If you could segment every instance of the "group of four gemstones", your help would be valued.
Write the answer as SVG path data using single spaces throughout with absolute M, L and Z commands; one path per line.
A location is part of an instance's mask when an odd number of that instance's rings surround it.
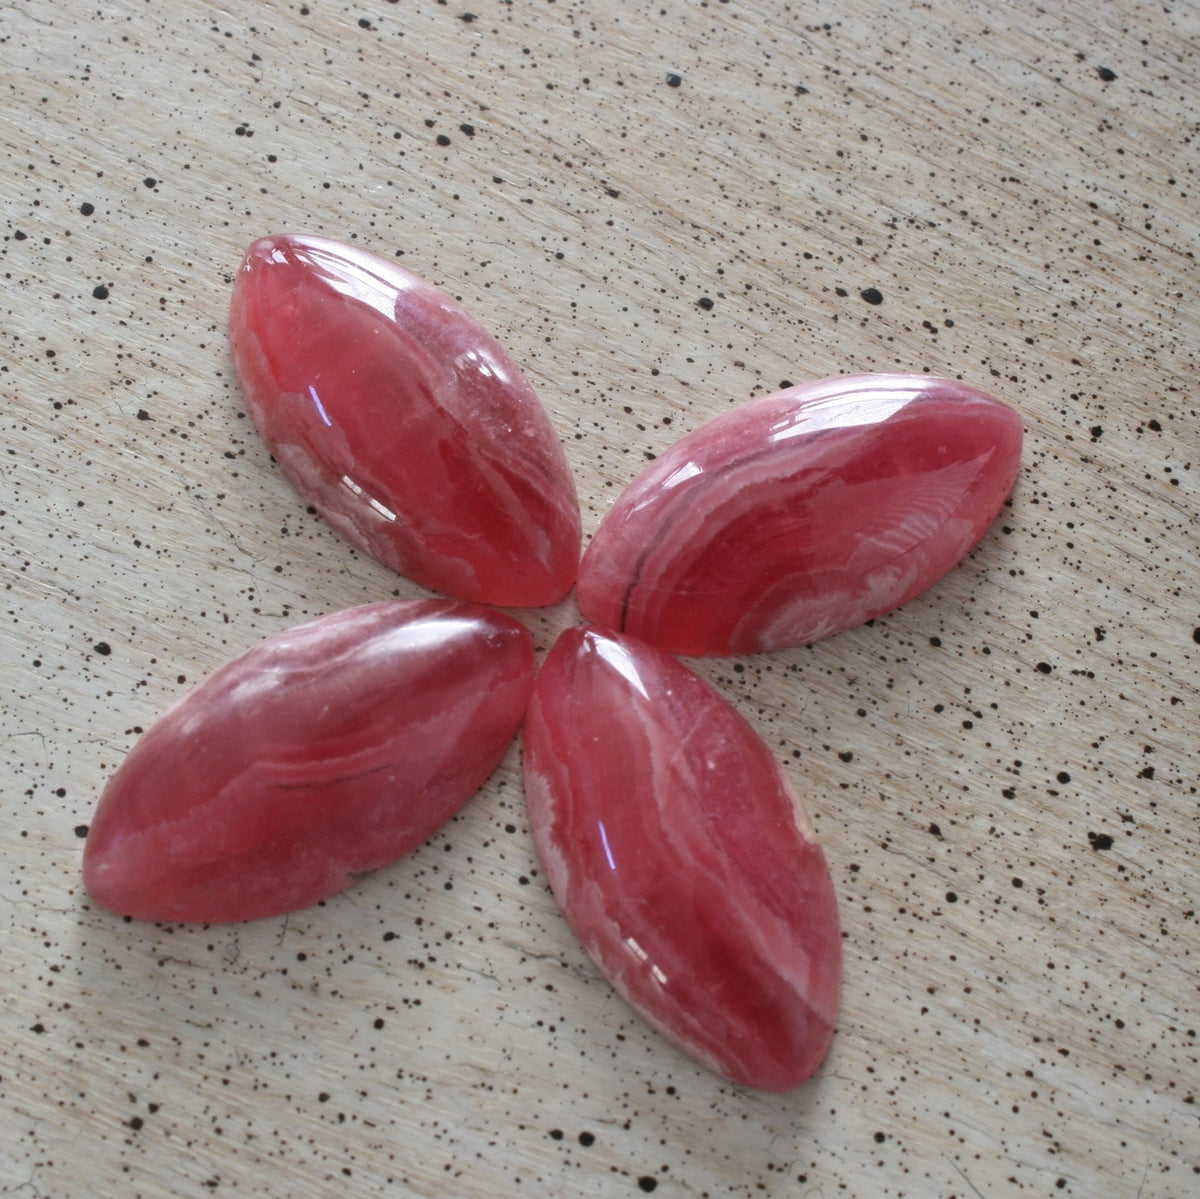
M 837 1020 L 842 950 L 833 881 L 809 820 L 772 754 L 732 706 L 670 654 L 726 656 L 804 645 L 887 612 L 927 589 L 976 545 L 1009 496 L 1019 465 L 1023 425 L 1013 409 L 961 382 L 918 374 L 838 376 L 740 404 L 685 436 L 632 482 L 601 522 L 580 564 L 580 515 L 568 461 L 540 402 L 499 343 L 445 293 L 390 261 L 323 237 L 273 236 L 252 244 L 235 279 L 230 323 L 233 358 L 249 412 L 281 469 L 327 521 L 387 566 L 452 600 L 390 601 L 339 611 L 269 637 L 182 697 L 136 745 L 104 789 L 84 850 L 86 889 L 102 906 L 143 919 L 204 921 L 260 919 L 310 905 L 422 843 L 486 781 L 524 721 L 523 766 L 531 832 L 553 894 L 591 957 L 633 1008 L 695 1060 L 742 1085 L 783 1090 L 805 1081 L 823 1061 Z M 565 632 L 536 672 L 532 637 L 505 609 L 555 604 L 573 588 L 588 625 Z

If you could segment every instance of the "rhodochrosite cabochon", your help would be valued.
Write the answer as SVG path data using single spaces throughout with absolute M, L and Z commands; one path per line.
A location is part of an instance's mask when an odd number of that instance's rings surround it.
M 574 582 L 579 557 L 580 521 L 575 489 L 565 454 L 537 397 L 503 348 L 455 300 L 397 264 L 350 245 L 312 236 L 274 236 L 252 244 L 235 279 L 230 320 L 232 352 L 248 410 L 286 476 L 332 525 L 387 566 L 429 588 L 468 600 L 518 607 L 547 605 L 564 598 Z
M 465 603 L 433 599 L 379 603 L 335 612 L 271 636 L 216 672 L 172 706 L 139 741 L 110 779 L 87 836 L 83 867 L 85 885 L 95 901 L 124 915 L 167 921 L 236 921 L 277 915 L 304 907 L 345 887 L 357 874 L 385 865 L 425 840 L 469 799 L 491 774 L 517 731 L 530 695 L 534 671 L 533 639 L 521 624 L 504 613 Z
M 599 527 L 581 564 L 577 598 L 585 616 L 596 623 L 637 636 L 671 652 L 695 655 L 740 654 L 809 643 L 885 613 L 924 591 L 971 550 L 998 513 L 1013 485 L 1022 448 L 1022 422 L 1015 410 L 962 383 L 932 376 L 875 374 L 834 378 L 782 391 L 748 403 L 703 425 L 668 449 L 622 494 Z
M 745 1085 L 778 1090 L 796 1086 L 818 1069 L 832 1037 L 839 1002 L 841 959 L 839 922 L 831 877 L 811 825 L 769 749 L 734 709 L 709 686 L 668 655 L 630 637 L 577 627 L 563 634 L 548 656 L 535 684 L 524 732 L 524 778 L 533 836 L 552 890 L 577 936 L 618 991 L 654 1027 L 709 1068 Z

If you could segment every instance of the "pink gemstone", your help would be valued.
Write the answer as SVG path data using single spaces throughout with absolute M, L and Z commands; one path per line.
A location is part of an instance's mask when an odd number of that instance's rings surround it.
M 233 356 L 248 408 L 271 452 L 298 490 L 345 536 L 388 566 L 426 586 L 468 600 L 511 606 L 540 606 L 558 601 L 572 588 L 578 563 L 581 520 L 566 456 L 537 397 L 502 347 L 450 297 L 402 267 L 352 246 L 316 237 L 278 235 L 252 244 L 235 280 L 230 323 Z
M 725 699 L 674 659 L 632 638 L 577 627 L 563 635 L 548 656 L 534 688 L 524 736 L 525 786 L 534 839 L 551 887 L 573 929 L 615 988 L 653 1027 L 709 1068 L 744 1085 L 779 1090 L 797 1086 L 818 1068 L 830 1043 L 838 1009 L 841 972 L 839 919 L 830 874 L 810 822 L 769 749 Z
M 83 882 L 96 902 L 123 914 L 162 921 L 237 921 L 277 915 L 307 906 L 344 888 L 359 874 L 389 863 L 426 839 L 470 798 L 494 770 L 520 724 L 533 683 L 533 641 L 524 627 L 506 614 L 464 603 L 430 600 L 373 604 L 330 614 L 274 635 L 220 669 L 170 708 L 140 740 L 112 777 L 101 798 L 85 844 Z
M 775 393 L 716 418 L 680 440 L 641 474 L 607 514 L 585 554 L 578 582 L 578 602 L 588 620 L 641 637 L 670 652 L 695 655 L 741 654 L 808 643 L 886 613 L 927 589 L 975 546 L 1001 508 L 1015 481 L 1022 445 L 1022 421 L 1014 410 L 965 384 L 931 376 L 880 374 L 829 379 Z

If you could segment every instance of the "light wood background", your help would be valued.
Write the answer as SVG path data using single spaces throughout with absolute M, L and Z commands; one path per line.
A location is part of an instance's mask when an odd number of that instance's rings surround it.
M 631 1196 L 1184 1196 L 1200 1194 L 1200 935 L 1200 643 L 1197 579 L 1200 8 L 1192 2 L 784 0 L 312 0 L 284 3 L 0 0 L 0 310 L 3 809 L 0 834 L 0 1194 L 31 1196 Z M 420 851 L 324 905 L 284 920 L 221 928 L 127 923 L 89 904 L 78 881 L 83 832 L 104 779 L 166 704 L 238 650 L 302 617 L 419 589 L 360 556 L 312 515 L 272 465 L 240 407 L 225 331 L 231 273 L 255 236 L 290 229 L 356 240 L 445 285 L 503 340 L 543 396 L 577 473 L 587 533 L 648 457 L 727 406 L 790 381 L 861 370 L 930 370 L 989 388 L 1025 414 L 1026 456 L 1012 502 L 970 560 L 901 612 L 808 649 L 698 665 L 767 737 L 807 800 L 830 857 L 844 917 L 846 972 L 841 1027 L 826 1067 L 810 1085 L 783 1097 L 744 1092 L 707 1074 L 647 1030 L 612 992 L 571 937 L 539 875 L 523 812 L 518 747 L 464 813 Z M 543 650 L 578 616 L 572 601 L 526 617 Z

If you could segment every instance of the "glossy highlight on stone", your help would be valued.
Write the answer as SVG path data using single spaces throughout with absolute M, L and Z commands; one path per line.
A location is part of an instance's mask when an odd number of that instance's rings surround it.
M 429 588 L 464 599 L 506 606 L 540 606 L 560 601 L 575 581 L 580 545 L 580 521 L 574 483 L 561 445 L 539 400 L 505 350 L 453 298 L 393 262 L 350 245 L 312 236 L 276 236 L 259 239 L 248 250 L 234 283 L 230 322 L 232 353 L 248 410 L 280 467 L 305 498 L 351 541 L 391 568 Z
M 927 589 L 974 548 L 1002 507 L 1018 472 L 1022 441 L 1022 419 L 1012 408 L 965 384 L 931 375 L 879 374 L 832 378 L 761 397 L 707 423 L 673 445 L 639 476 L 605 516 L 584 557 L 577 588 L 580 607 L 587 620 L 646 640 L 670 652 L 692 655 L 743 654 L 810 643 L 888 612 Z
M 615 988 L 653 1027 L 705 1066 L 743 1085 L 774 1090 L 793 1088 L 817 1070 L 829 1046 L 839 1006 L 841 946 L 835 895 L 825 859 L 806 814 L 769 749 L 737 712 L 711 687 L 668 655 L 630 637 L 578 627 L 563 634 L 548 656 L 535 684 L 524 732 L 524 778 L 533 836 L 551 888 L 575 933 Z
M 87 837 L 82 868 L 86 888 L 95 901 L 121 914 L 160 921 L 240 921 L 278 915 L 305 907 L 346 887 L 359 874 L 387 864 L 421 843 L 464 805 L 493 772 L 520 725 L 533 683 L 534 649 L 528 630 L 504 613 L 461 602 L 431 599 L 377 603 L 336 612 L 273 635 L 226 665 L 176 702 L 140 739 L 105 787 Z

